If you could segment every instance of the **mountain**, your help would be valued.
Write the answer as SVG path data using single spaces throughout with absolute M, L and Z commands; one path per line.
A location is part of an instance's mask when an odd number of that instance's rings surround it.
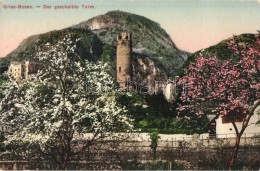
M 112 11 L 102 15 L 97 16 L 79 24 L 72 26 L 72 28 L 78 28 L 89 29 L 93 32 L 107 45 L 115 47 L 116 45 L 116 35 L 120 35 L 123 31 L 132 32 L 134 60 L 139 62 L 135 65 L 142 65 L 146 64 L 148 69 L 152 65 L 156 65 L 160 71 L 162 75 L 175 76 L 177 70 L 184 62 L 188 58 L 188 53 L 178 49 L 170 37 L 165 30 L 161 28 L 159 24 L 153 21 L 142 16 L 120 11 Z
M 222 41 L 217 44 L 204 49 L 198 51 L 190 55 L 181 68 L 177 73 L 178 73 L 178 75 L 182 76 L 184 71 L 185 70 L 187 69 L 191 61 L 193 63 L 197 55 L 201 53 L 202 54 L 205 56 L 215 56 L 219 59 L 223 61 L 224 61 L 231 58 L 234 59 L 238 59 L 241 57 L 239 56 L 234 54 L 230 48 L 228 46 L 228 41 L 231 39 L 229 38 Z M 245 44 L 255 45 L 256 39 L 256 34 L 255 34 L 245 33 L 247 34 L 243 34 L 234 36 L 234 39 L 236 39 L 240 45 Z M 258 35 L 260 34 L 259 32 Z
M 161 28 L 159 24 L 153 21 L 142 16 L 120 11 L 112 11 L 102 15 L 97 16 L 79 24 L 71 27 L 74 28 L 87 28 L 91 30 L 104 42 L 111 45 L 116 45 L 116 35 L 120 34 L 124 31 L 132 32 L 133 36 L 133 52 L 140 53 L 148 55 L 152 57 L 161 56 L 171 59 L 174 59 L 178 61 L 182 61 L 187 58 L 187 54 L 179 50 L 173 42 L 169 35 L 167 34 L 165 30 Z
M 52 31 L 44 34 L 36 35 L 31 36 L 22 41 L 22 43 L 13 51 L 5 57 L 11 60 L 25 60 L 29 59 L 34 56 L 37 52 L 42 51 L 45 44 L 49 42 L 49 43 L 54 44 L 60 40 L 66 35 L 68 34 L 72 34 L 82 38 L 81 43 L 82 44 L 78 44 L 78 52 L 81 58 L 85 59 L 90 58 L 95 59 L 100 57 L 102 52 L 102 46 L 101 48 L 102 42 L 97 38 L 98 37 L 89 30 L 67 28 L 62 30 L 56 31 Z M 90 53 L 90 48 L 93 48 L 93 53 Z
M 134 75 L 138 75 L 140 80 L 148 80 L 153 73 L 154 79 L 166 78 L 170 76 L 174 77 L 177 71 L 184 62 L 188 55 L 188 53 L 178 49 L 170 37 L 165 30 L 161 28 L 159 24 L 142 16 L 120 11 L 112 11 L 102 15 L 100 15 L 78 24 L 62 30 L 57 30 L 42 34 L 30 36 L 21 43 L 18 48 L 6 56 L 7 61 L 14 60 L 25 60 L 30 58 L 43 49 L 43 45 L 48 42 L 54 44 L 65 35 L 69 33 L 82 38 L 77 50 L 78 53 L 81 58 L 93 60 L 101 60 L 109 63 L 111 67 L 111 74 L 114 74 L 116 55 L 116 37 L 124 31 L 131 32 L 133 39 L 133 51 Z M 150 67 L 155 67 L 156 69 L 152 71 Z

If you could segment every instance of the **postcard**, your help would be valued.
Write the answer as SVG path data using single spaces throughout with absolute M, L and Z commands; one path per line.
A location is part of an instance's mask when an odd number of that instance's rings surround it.
M 260 1 L 256 0 L 0 0 L 0 169 L 7 170 L 61 169 L 80 170 L 176 170 L 255 169 L 259 169 L 260 101 Z

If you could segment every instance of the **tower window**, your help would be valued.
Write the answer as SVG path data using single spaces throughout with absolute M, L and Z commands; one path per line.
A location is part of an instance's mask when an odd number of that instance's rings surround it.
M 121 67 L 119 67 L 119 73 L 121 73 Z

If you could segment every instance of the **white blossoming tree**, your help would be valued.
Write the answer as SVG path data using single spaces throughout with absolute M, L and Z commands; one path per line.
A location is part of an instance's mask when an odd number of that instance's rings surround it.
M 40 64 L 40 69 L 34 80 L 28 81 L 11 81 L 8 86 L 9 87 L 5 92 L 5 96 L 0 105 L 0 124 L 8 127 L 9 131 L 6 135 L 6 143 L 21 142 L 28 145 L 28 149 L 40 155 L 46 160 L 50 160 L 56 164 L 59 169 L 67 169 L 73 157 L 98 142 L 102 139 L 109 136 L 111 132 L 126 131 L 132 130 L 132 122 L 126 115 L 125 109 L 117 105 L 111 93 L 113 91 L 113 79 L 106 73 L 106 66 L 101 63 L 93 63 L 81 60 L 75 53 L 77 40 L 72 38 L 72 36 L 66 35 L 63 40 L 58 42 L 54 46 L 47 42 L 44 52 L 39 52 L 35 60 Z

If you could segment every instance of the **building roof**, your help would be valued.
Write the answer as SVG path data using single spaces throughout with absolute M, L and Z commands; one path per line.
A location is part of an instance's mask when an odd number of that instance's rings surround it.
M 21 63 L 23 62 L 16 61 L 11 61 L 10 64 L 17 65 L 23 64 Z

